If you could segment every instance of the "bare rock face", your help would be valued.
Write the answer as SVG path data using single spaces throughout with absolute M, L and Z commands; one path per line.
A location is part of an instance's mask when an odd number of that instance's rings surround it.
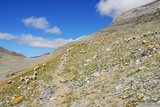
M 120 25 L 132 23 L 136 23 L 145 22 L 160 18 L 160 0 L 157 0 L 149 4 L 136 8 L 133 9 L 123 13 L 117 16 L 113 21 L 111 25 L 116 26 L 116 25 Z

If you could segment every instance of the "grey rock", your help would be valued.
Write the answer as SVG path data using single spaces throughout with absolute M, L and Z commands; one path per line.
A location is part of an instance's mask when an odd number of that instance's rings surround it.
M 133 91 L 137 90 L 137 88 L 136 84 L 133 84 L 131 88 L 133 89 L 131 90 L 135 90 Z
M 157 95 L 153 95 L 151 99 L 155 102 L 157 102 L 159 98 L 159 96 Z
M 107 48 L 106 50 L 107 52 L 110 51 L 110 48 Z
M 3 103 L 5 102 L 0 102 L 0 107 Z
M 154 37 L 159 38 L 160 38 L 160 34 L 158 34 Z
M 139 65 L 141 61 L 140 60 L 136 60 L 135 63 L 137 65 Z
M 141 66 L 138 70 L 142 71 L 146 69 L 146 66 Z
M 146 101 L 150 99 L 150 97 L 146 95 L 145 95 L 143 99 L 143 101 Z
M 92 62 L 90 61 L 92 60 L 88 59 L 84 62 L 87 63 Z
M 99 77 L 100 75 L 100 73 L 98 72 L 96 72 L 91 75 L 91 76 L 95 77 Z
M 126 95 L 122 96 L 122 99 L 125 99 L 130 97 L 130 95 Z
M 44 99 L 45 98 L 49 95 L 51 94 L 52 90 L 52 85 L 50 84 L 46 84 L 46 89 L 42 91 L 39 97 L 40 99 Z
M 70 107 L 78 107 L 79 106 L 78 103 L 74 102 Z
M 122 90 L 122 85 L 120 84 L 116 86 L 115 85 L 115 90 L 118 92 L 121 88 Z
M 156 103 L 144 102 L 142 103 L 137 103 L 139 104 L 135 107 L 160 107 L 160 104 Z

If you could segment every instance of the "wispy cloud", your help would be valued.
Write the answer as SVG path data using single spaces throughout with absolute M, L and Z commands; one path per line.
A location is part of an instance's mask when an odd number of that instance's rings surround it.
M 49 23 L 45 17 L 42 17 L 36 18 L 32 16 L 30 17 L 22 20 L 22 21 L 26 26 L 30 27 L 34 27 L 35 28 L 44 30 L 46 33 L 61 34 L 61 31 L 59 27 L 55 26 L 52 28 L 51 28 Z
M 31 34 L 26 34 L 18 35 L 14 35 L 7 33 L 1 33 L 0 31 L 0 40 L 10 40 L 14 39 L 18 41 L 17 43 L 21 45 L 26 44 L 32 47 L 47 48 L 57 48 L 65 45 L 71 42 L 76 41 L 86 36 L 87 35 L 85 35 L 81 37 L 75 38 L 77 39 L 72 39 L 72 38 L 70 39 L 58 38 L 51 40 L 52 39 L 48 39 L 41 37 L 34 36 Z
M 99 11 L 101 15 L 105 16 L 109 16 L 114 17 L 119 14 L 123 12 L 139 6 L 141 6 L 154 1 L 156 0 L 100 0 L 100 2 L 96 5 L 97 11 Z
M 14 35 L 12 35 L 8 33 L 1 33 L 0 31 L 0 40 L 7 40 L 16 39 L 16 36 Z
M 24 34 L 20 37 L 19 42 L 21 44 L 27 44 L 33 47 L 48 48 L 57 48 L 67 44 L 68 43 L 74 41 L 73 39 L 66 39 L 60 38 L 52 40 L 46 39 L 42 37 L 35 37 L 32 35 L 28 34 Z
M 56 26 L 55 26 L 52 28 L 51 28 L 44 30 L 48 33 L 50 33 L 61 34 L 60 28 Z

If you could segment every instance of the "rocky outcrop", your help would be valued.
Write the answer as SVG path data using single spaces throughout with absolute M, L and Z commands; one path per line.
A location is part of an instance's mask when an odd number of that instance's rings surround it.
M 117 16 L 116 17 L 113 21 L 111 25 L 115 26 L 116 25 L 120 25 L 132 23 L 136 23 L 145 22 L 153 20 L 160 18 L 160 0 L 157 0 L 149 4 L 136 8 L 133 9 L 123 13 Z

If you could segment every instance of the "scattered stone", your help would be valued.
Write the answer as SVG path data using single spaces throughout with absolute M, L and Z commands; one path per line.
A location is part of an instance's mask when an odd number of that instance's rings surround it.
M 107 52 L 110 51 L 110 48 L 107 48 L 106 50 Z
M 148 51 L 146 50 L 145 50 L 140 54 L 143 56 L 147 56 L 148 55 Z
M 61 93 L 60 96 L 62 97 L 66 97 L 67 96 L 66 93 Z
M 160 34 L 158 34 L 154 37 L 159 38 L 160 38 Z
M 142 43 L 145 44 L 150 43 L 150 40 L 142 40 Z
M 142 99 L 144 96 L 144 94 L 142 93 L 138 95 L 138 99 Z
M 102 80 L 103 80 L 107 77 L 103 74 L 98 77 Z
M 155 46 L 153 45 L 149 45 L 147 48 L 147 49 L 152 51 Z
M 88 59 L 84 62 L 87 63 L 92 62 L 90 61 L 92 60 Z
M 122 96 L 122 99 L 125 99 L 130 97 L 130 95 L 126 95 Z
M 118 65 L 117 64 L 116 60 L 115 62 L 112 63 L 112 66 Z
M 138 70 L 142 71 L 146 69 L 146 66 L 141 66 Z
M 136 60 L 135 63 L 137 65 L 139 65 L 141 61 L 140 60 Z
M 3 103 L 5 102 L 0 102 L 0 107 Z
M 46 84 L 46 89 L 42 91 L 39 97 L 40 99 L 44 99 L 45 98 L 49 95 L 51 94 L 52 85 L 48 84 Z
M 74 102 L 70 107 L 79 107 L 78 103 Z
M 10 101 L 11 104 L 14 105 L 19 103 L 23 101 L 25 97 L 23 96 L 19 96 L 21 97 L 18 97 Z
M 68 68 L 71 72 L 72 71 L 74 70 L 74 67 L 72 66 Z
M 146 101 L 150 99 L 150 97 L 145 95 L 143 98 L 143 101 Z
M 137 103 L 139 104 L 135 107 L 160 107 L 160 104 L 149 102 L 141 102 L 143 103 Z
M 157 102 L 159 98 L 159 96 L 157 95 L 153 95 L 151 99 L 155 102 Z
M 91 76 L 95 77 L 99 77 L 100 76 L 99 72 L 94 72 Z
M 120 84 L 116 86 L 115 87 L 116 92 L 118 92 L 121 88 L 122 90 L 122 85 Z
M 137 90 L 137 88 L 136 84 L 133 84 L 131 88 L 133 89 L 131 90 L 135 90 L 133 91 Z

